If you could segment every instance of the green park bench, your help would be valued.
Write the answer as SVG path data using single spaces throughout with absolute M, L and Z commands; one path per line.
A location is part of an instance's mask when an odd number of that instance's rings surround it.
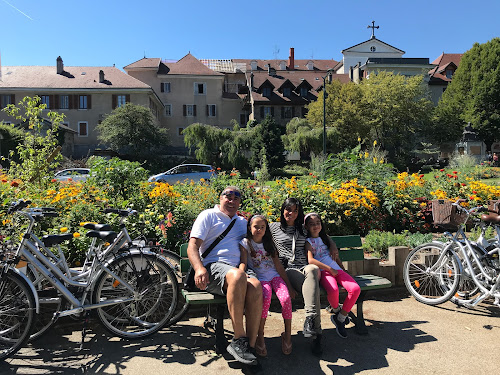
M 204 326 L 208 326 L 215 327 L 216 345 L 216 352 L 220 354 L 225 352 L 227 345 L 227 341 L 224 335 L 223 321 L 226 308 L 226 298 L 203 291 L 193 291 L 182 290 L 182 294 L 189 305 L 207 305 L 207 314 Z M 356 314 L 351 311 L 350 316 L 355 325 L 356 334 L 368 334 L 363 314 L 363 305 L 367 292 L 371 290 L 375 290 L 392 287 L 392 283 L 388 279 L 374 275 L 358 275 L 353 277 L 360 287 L 361 291 L 356 303 L 357 307 Z M 343 262 L 360 261 L 364 259 L 364 253 L 362 247 L 361 239 L 359 235 L 350 235 L 346 236 L 330 236 L 334 240 L 339 250 L 340 258 Z M 182 244 L 180 248 L 181 264 L 181 269 L 184 274 L 190 266 L 187 256 L 187 244 Z M 216 306 L 216 317 L 214 319 L 211 313 L 211 306 Z M 323 289 L 321 294 L 327 296 Z

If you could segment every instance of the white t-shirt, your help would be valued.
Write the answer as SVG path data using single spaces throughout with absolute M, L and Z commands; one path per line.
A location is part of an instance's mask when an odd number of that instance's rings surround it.
M 324 243 L 320 237 L 315 238 L 311 237 L 307 237 L 307 242 L 311 245 L 312 249 L 312 253 L 314 258 L 324 264 L 331 267 L 336 270 L 341 270 L 341 267 L 331 258 L 329 249 Z
M 270 255 L 266 255 L 266 252 L 262 243 L 259 244 L 251 240 L 251 244 L 257 256 L 252 257 L 247 237 L 240 241 L 240 245 L 246 249 L 248 253 L 248 267 L 253 270 L 256 274 L 259 281 L 271 281 L 275 277 L 280 276 L 276 269 L 272 258 Z
M 203 242 L 199 249 L 200 256 L 213 242 L 228 227 L 233 219 L 237 221 L 228 233 L 202 261 L 204 266 L 210 263 L 217 262 L 223 262 L 236 267 L 240 264 L 240 250 L 238 245 L 242 238 L 246 235 L 247 229 L 247 222 L 245 218 L 236 215 L 232 218 L 220 211 L 219 206 L 215 204 L 214 208 L 205 210 L 200 213 L 194 223 L 189 237 L 197 238 L 203 240 Z

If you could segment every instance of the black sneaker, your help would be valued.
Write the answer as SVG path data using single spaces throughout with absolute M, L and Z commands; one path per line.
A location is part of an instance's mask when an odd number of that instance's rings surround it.
M 245 364 L 253 364 L 257 362 L 256 356 L 251 353 L 249 346 L 249 342 L 247 337 L 241 337 L 237 339 L 233 339 L 227 347 L 227 351 L 233 356 L 235 360 Z
M 317 335 L 315 339 L 313 340 L 311 350 L 314 355 L 319 356 L 323 353 L 323 349 L 321 343 L 322 335 Z
M 315 325 L 314 323 L 315 317 L 313 316 L 310 316 L 306 317 L 303 329 L 303 333 L 304 337 L 308 338 L 309 337 L 316 337 Z
M 338 315 L 339 313 L 332 315 L 331 318 L 332 323 L 334 323 L 336 327 L 336 330 L 338 334 L 341 338 L 347 338 L 347 333 L 345 327 L 345 320 L 344 322 L 340 322 L 338 319 Z

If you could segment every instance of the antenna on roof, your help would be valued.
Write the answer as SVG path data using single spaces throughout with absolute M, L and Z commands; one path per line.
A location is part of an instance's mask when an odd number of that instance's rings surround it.
M 279 55 L 280 50 L 277 45 L 274 46 L 273 55 L 275 60 L 277 60 Z
M 146 54 L 144 50 L 144 58 L 146 58 Z

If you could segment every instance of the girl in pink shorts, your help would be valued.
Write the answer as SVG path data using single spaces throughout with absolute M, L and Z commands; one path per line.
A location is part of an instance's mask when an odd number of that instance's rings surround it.
M 264 328 L 270 305 L 272 294 L 272 290 L 274 290 L 282 306 L 282 314 L 284 321 L 285 331 L 281 334 L 282 346 L 282 352 L 287 355 L 291 353 L 292 349 L 291 336 L 291 327 L 292 313 L 291 298 L 294 298 L 296 294 L 289 281 L 285 271 L 278 257 L 269 228 L 268 222 L 264 216 L 260 215 L 254 215 L 248 221 L 246 237 L 240 243 L 240 248 L 242 255 L 242 262 L 247 263 L 249 268 L 255 272 L 263 288 L 263 309 L 255 348 L 256 352 L 259 356 L 267 356 L 267 351 L 264 336 Z

